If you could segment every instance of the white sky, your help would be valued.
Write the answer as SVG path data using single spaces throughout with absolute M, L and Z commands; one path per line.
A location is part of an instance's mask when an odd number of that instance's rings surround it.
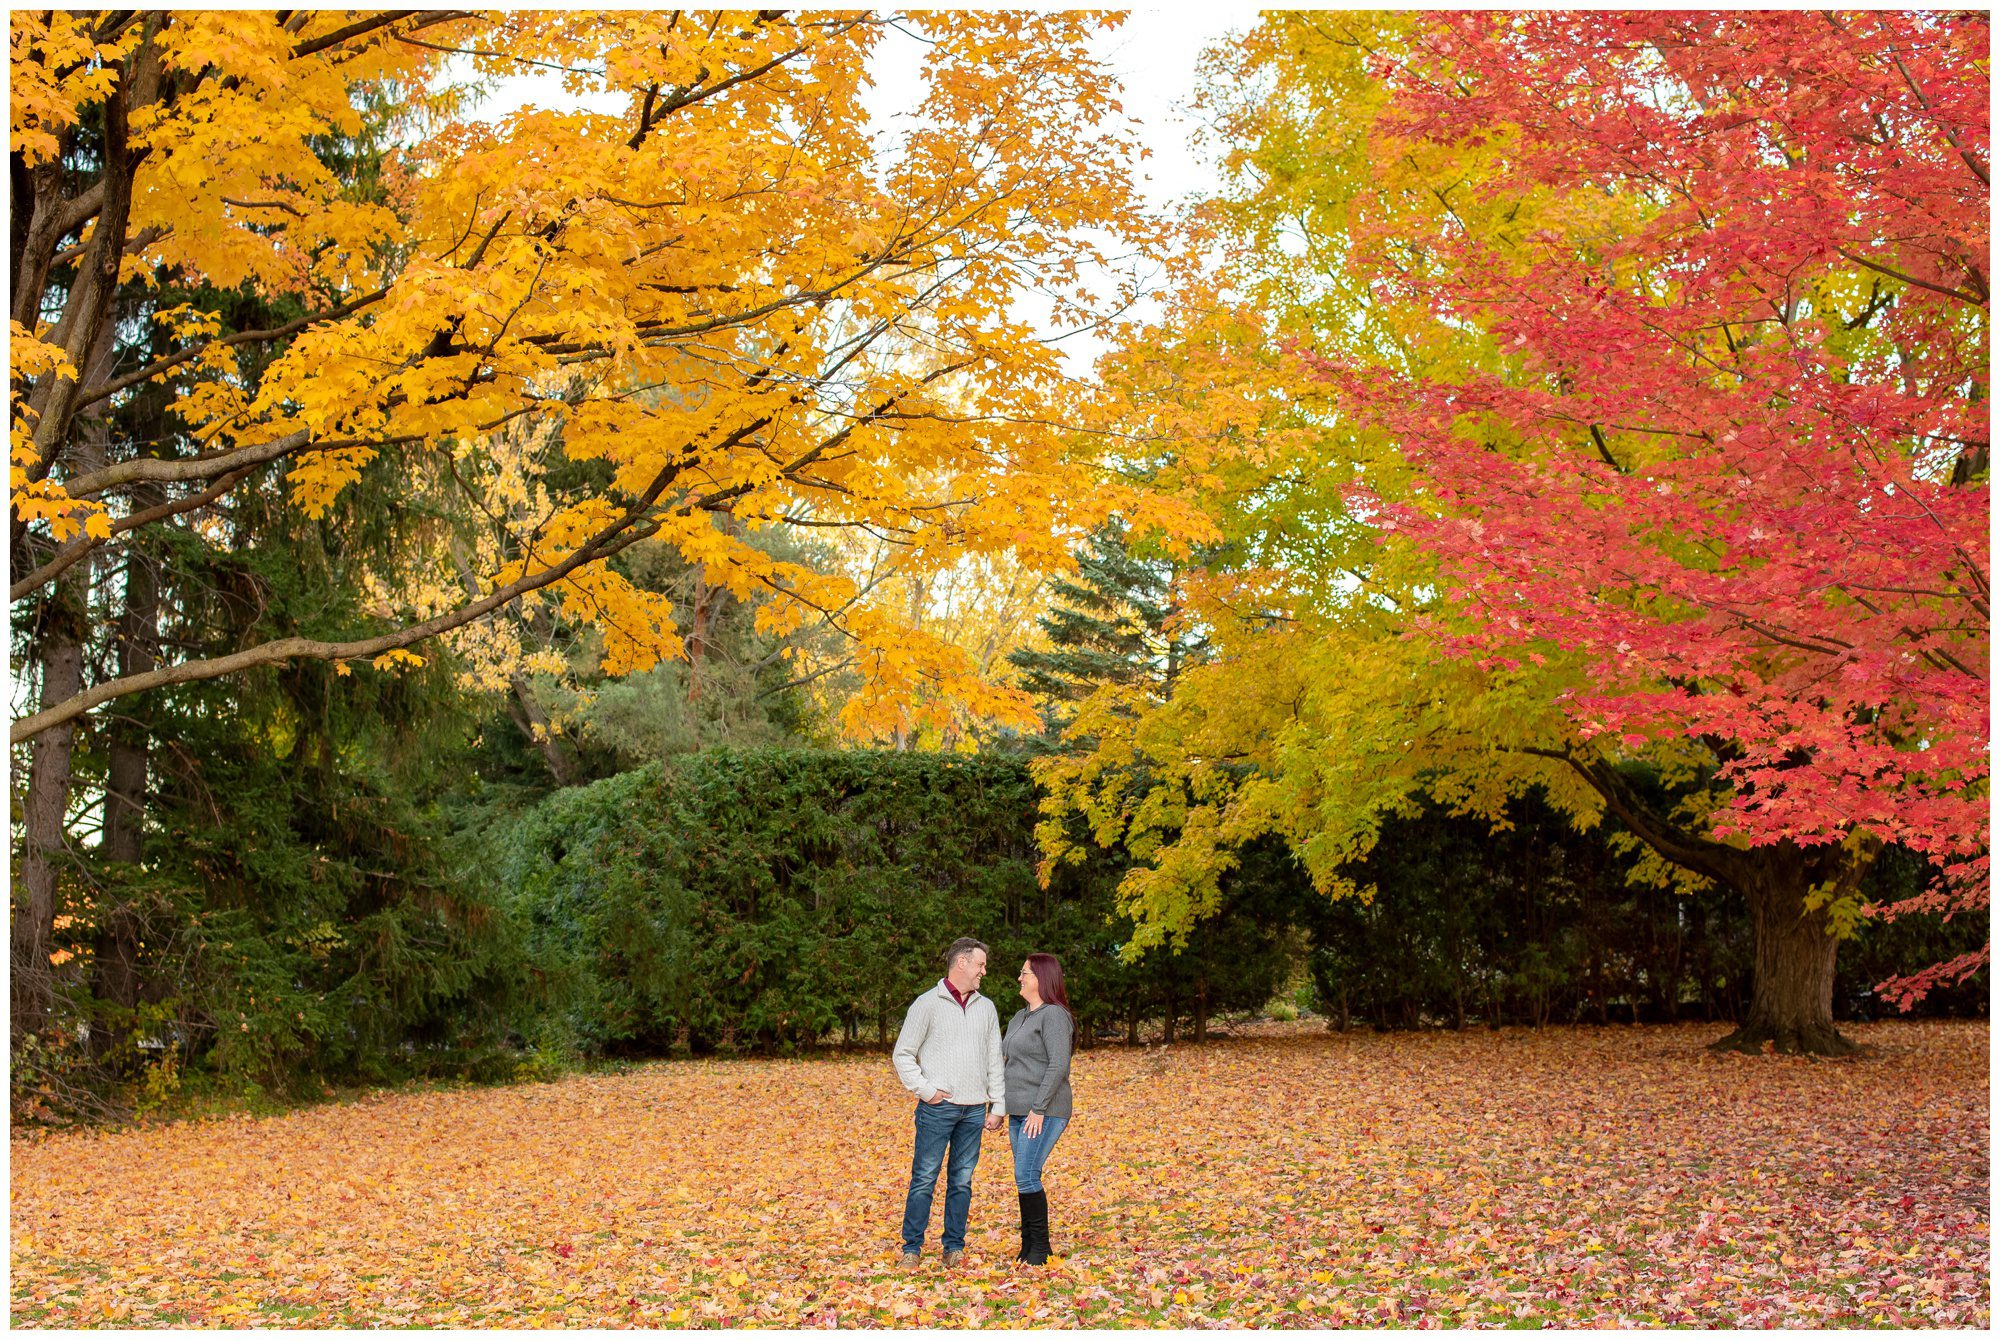
M 1196 65 L 1201 52 L 1231 32 L 1240 32 L 1256 22 L 1256 11 L 1247 5 L 1213 4 L 1197 10 L 1152 8 L 1132 10 L 1117 29 L 1094 36 L 1093 47 L 1124 86 L 1120 100 L 1150 156 L 1139 166 L 1147 203 L 1164 210 L 1190 195 L 1207 193 L 1217 186 L 1214 172 L 1192 143 L 1196 124 L 1183 112 L 1196 89 Z M 875 85 L 866 98 L 879 135 L 895 135 L 897 114 L 914 108 L 921 94 L 921 45 L 892 31 L 885 36 L 870 62 Z M 563 90 L 555 72 L 541 71 L 503 78 L 480 111 L 481 119 L 497 119 L 524 106 L 563 108 L 581 105 L 616 114 L 626 110 L 623 97 L 573 98 Z M 1072 375 L 1084 375 L 1104 346 L 1093 335 L 1079 334 L 1062 341 L 1063 358 Z

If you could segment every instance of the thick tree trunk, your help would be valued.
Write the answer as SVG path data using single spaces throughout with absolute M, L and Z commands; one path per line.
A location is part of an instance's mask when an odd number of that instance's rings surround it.
M 1858 1049 L 1833 1026 L 1832 999 L 1836 943 L 1827 909 L 1856 895 L 1861 879 L 1882 851 L 1882 840 L 1864 829 L 1850 829 L 1841 841 L 1802 847 L 1789 840 L 1744 851 L 1683 830 L 1654 814 L 1613 769 L 1556 753 L 1567 760 L 1605 797 L 1608 808 L 1663 857 L 1742 893 L 1751 907 L 1755 946 L 1750 1005 L 1736 1031 L 1712 1045 L 1716 1049 L 1758 1053 L 1768 1043 L 1780 1052 L 1840 1056 Z M 1818 888 L 1827 895 L 1819 908 L 1807 910 L 1806 892 Z
M 77 721 L 72 719 L 31 741 L 27 789 L 17 809 L 19 842 L 11 920 L 10 1040 L 17 1045 L 27 1034 L 41 1035 L 48 1029 L 54 1002 L 53 941 L 59 864 L 66 847 L 66 818 L 72 787 Z M 86 625 L 87 581 L 81 568 L 72 568 L 51 587 L 28 642 L 41 663 L 41 707 L 46 708 L 67 701 L 82 691 Z M 109 447 L 109 429 L 101 417 L 80 422 L 68 448 L 70 465 L 86 470 L 104 465 Z M 89 345 L 88 378 L 106 376 L 117 354 L 108 305 L 101 315 L 101 327 Z M 15 556 L 28 551 L 25 537 Z
M 1750 1006 L 1736 1031 L 1711 1045 L 1714 1049 L 1758 1053 L 1769 1043 L 1779 1053 L 1842 1056 L 1858 1050 L 1834 1025 L 1832 1006 L 1837 944 L 1824 907 L 1809 911 L 1804 904 L 1808 878 L 1793 862 L 1783 862 L 1781 868 L 1743 890 L 1750 903 L 1754 936 L 1754 965 Z
M 31 741 L 27 785 L 19 810 L 19 861 L 15 867 L 11 924 L 10 1039 L 17 1046 L 25 1036 L 46 1033 L 53 1007 L 54 979 L 50 958 L 53 948 L 58 863 L 64 847 L 66 811 L 70 792 L 76 722 L 71 720 L 38 735 Z M 45 612 L 35 640 L 42 663 L 42 705 L 58 703 L 82 690 L 82 626 L 75 583 L 64 581 Z

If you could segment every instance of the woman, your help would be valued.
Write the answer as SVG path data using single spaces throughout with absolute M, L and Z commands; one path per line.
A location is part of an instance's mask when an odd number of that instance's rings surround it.
M 1002 1043 L 1010 1140 L 1020 1207 L 1022 1245 L 1017 1260 L 1035 1265 L 1046 1263 L 1050 1250 L 1047 1199 L 1040 1177 L 1047 1160 L 1070 1118 L 1072 1109 L 1069 1073 L 1074 1031 L 1059 960 L 1051 954 L 1031 953 L 1020 970 L 1019 985 L 1027 1006 L 1010 1019 Z

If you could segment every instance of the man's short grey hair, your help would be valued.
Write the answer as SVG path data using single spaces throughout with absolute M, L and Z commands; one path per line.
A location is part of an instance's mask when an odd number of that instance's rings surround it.
M 961 937 L 953 942 L 945 953 L 947 971 L 954 967 L 960 958 L 975 951 L 990 953 L 988 946 L 975 938 Z

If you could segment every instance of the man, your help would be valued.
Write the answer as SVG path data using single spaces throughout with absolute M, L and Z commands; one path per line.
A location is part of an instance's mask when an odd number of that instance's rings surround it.
M 937 1176 L 949 1151 L 942 1240 L 944 1265 L 954 1267 L 962 1259 L 974 1175 L 984 1131 L 1000 1130 L 1005 1121 L 1005 1088 L 1000 1026 L 995 1005 L 977 991 L 987 967 L 988 947 L 970 937 L 955 940 L 946 952 L 946 978 L 912 1002 L 898 1035 L 892 1056 L 900 1081 L 916 1095 L 914 1156 L 902 1230 L 902 1266 L 911 1268 L 918 1263 L 930 1216 Z

